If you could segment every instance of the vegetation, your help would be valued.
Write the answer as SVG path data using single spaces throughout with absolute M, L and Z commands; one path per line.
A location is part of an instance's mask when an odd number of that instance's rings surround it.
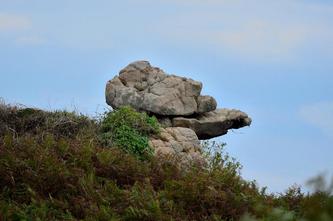
M 120 148 L 124 151 L 132 154 L 139 157 L 141 159 L 145 159 L 152 156 L 153 152 L 152 148 L 148 144 L 148 139 L 150 135 L 159 134 L 159 124 L 156 118 L 148 116 L 146 113 L 142 113 L 134 111 L 134 109 L 128 106 L 125 106 L 116 111 L 107 113 L 105 115 L 101 122 L 101 139 L 104 144 L 111 147 L 116 146 Z
M 203 145 L 207 155 L 208 164 L 204 166 L 195 165 L 185 171 L 168 160 L 145 157 L 149 149 L 147 139 L 149 135 L 159 133 L 158 125 L 155 119 L 126 107 L 118 111 L 109 113 L 99 120 L 94 120 L 84 116 L 63 111 L 49 112 L 28 108 L 20 108 L 0 105 L 0 220 L 133 220 L 162 220 L 269 221 L 320 221 L 333 220 L 333 205 L 332 188 L 323 186 L 323 179 L 319 178 L 312 181 L 318 188 L 313 194 L 305 194 L 295 185 L 282 194 L 269 194 L 258 188 L 255 182 L 245 181 L 240 175 L 241 165 L 223 152 L 223 145 L 208 142 Z

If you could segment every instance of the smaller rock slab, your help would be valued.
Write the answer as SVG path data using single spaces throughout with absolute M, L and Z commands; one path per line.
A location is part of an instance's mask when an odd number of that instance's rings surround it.
M 198 115 L 196 118 L 192 118 L 180 117 L 173 118 L 172 123 L 173 127 L 183 127 L 192 129 L 201 140 L 208 139 L 216 137 L 223 135 L 227 133 L 229 129 L 237 129 L 245 126 L 249 126 L 252 122 L 251 118 L 249 118 L 247 114 L 241 111 L 233 109 L 218 109 L 213 111 Z

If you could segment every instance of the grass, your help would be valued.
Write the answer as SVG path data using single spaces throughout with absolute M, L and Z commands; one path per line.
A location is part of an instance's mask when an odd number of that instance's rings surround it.
M 113 140 L 115 131 L 124 124 L 136 131 L 138 136 L 147 136 L 158 132 L 158 126 L 153 119 L 128 109 L 122 112 L 108 113 L 98 121 L 76 113 L 62 111 L 48 112 L 30 108 L 22 108 L 0 105 L 0 220 L 42 220 L 143 220 L 152 221 L 165 220 L 268 221 L 320 221 L 333 220 L 333 200 L 331 187 L 324 187 L 322 177 L 312 181 L 318 188 L 313 194 L 304 194 L 297 185 L 290 188 L 283 194 L 268 194 L 253 182 L 244 180 L 240 175 L 241 165 L 221 150 L 221 145 L 214 143 L 205 143 L 204 148 L 208 162 L 206 166 L 194 165 L 185 171 L 176 166 L 177 159 L 173 157 L 166 159 L 151 157 L 143 159 L 136 152 L 126 150 L 126 145 L 122 146 L 115 142 L 106 142 L 102 139 L 107 132 Z

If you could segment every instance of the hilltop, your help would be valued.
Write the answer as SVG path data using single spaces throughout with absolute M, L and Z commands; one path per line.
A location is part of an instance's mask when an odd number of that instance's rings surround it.
M 154 155 L 147 145 L 149 136 L 156 136 L 160 133 L 161 125 L 152 117 L 128 107 L 122 108 L 106 114 L 97 120 L 73 112 L 59 111 L 49 112 L 32 108 L 23 108 L 2 104 L 0 110 L 0 220 L 206 220 L 240 220 L 244 221 L 267 220 L 308 220 L 333 220 L 333 199 L 329 189 L 319 189 L 312 194 L 303 194 L 299 188 L 295 186 L 280 194 L 269 194 L 257 186 L 255 182 L 245 180 L 240 176 L 241 165 L 224 152 L 222 145 L 206 142 L 202 143 L 202 156 L 205 156 L 206 164 L 189 164 L 185 167 L 179 166 L 177 158 Z M 116 122 L 122 122 L 123 128 Z

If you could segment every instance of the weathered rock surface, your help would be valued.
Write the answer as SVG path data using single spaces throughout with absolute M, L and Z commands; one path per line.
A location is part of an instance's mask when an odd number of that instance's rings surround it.
M 108 82 L 106 88 L 106 102 L 114 108 L 119 108 L 120 106 L 129 105 L 138 110 L 164 116 L 186 116 L 198 113 L 203 113 L 217 109 L 216 108 L 216 102 L 214 98 L 209 96 L 200 96 L 202 88 L 202 83 L 191 79 L 166 74 L 163 70 L 152 66 L 146 61 L 139 61 L 130 64 L 122 70 L 120 71 L 119 76 L 117 76 Z
M 175 127 L 182 127 L 189 128 L 194 130 L 199 139 L 208 139 L 226 134 L 229 129 L 237 129 L 245 126 L 249 126 L 251 123 L 251 118 L 249 118 L 247 114 L 238 110 L 230 109 L 217 109 L 217 110 L 209 112 L 202 114 L 195 118 L 177 117 L 172 119 L 172 125 Z
M 191 162 L 195 161 L 203 164 L 204 160 L 201 154 L 201 149 L 200 142 L 194 131 L 188 128 L 178 127 L 169 127 L 167 128 L 162 128 L 161 133 L 159 137 L 151 138 L 149 142 L 151 147 L 155 148 L 155 154 L 158 155 L 172 155 L 170 156 L 176 155 L 180 157 L 182 162 Z
M 198 99 L 197 104 L 198 102 L 198 108 L 197 113 L 204 113 L 215 110 L 217 106 L 217 102 L 216 101 L 213 97 L 209 96 L 205 95 L 207 96 L 199 96 Z

